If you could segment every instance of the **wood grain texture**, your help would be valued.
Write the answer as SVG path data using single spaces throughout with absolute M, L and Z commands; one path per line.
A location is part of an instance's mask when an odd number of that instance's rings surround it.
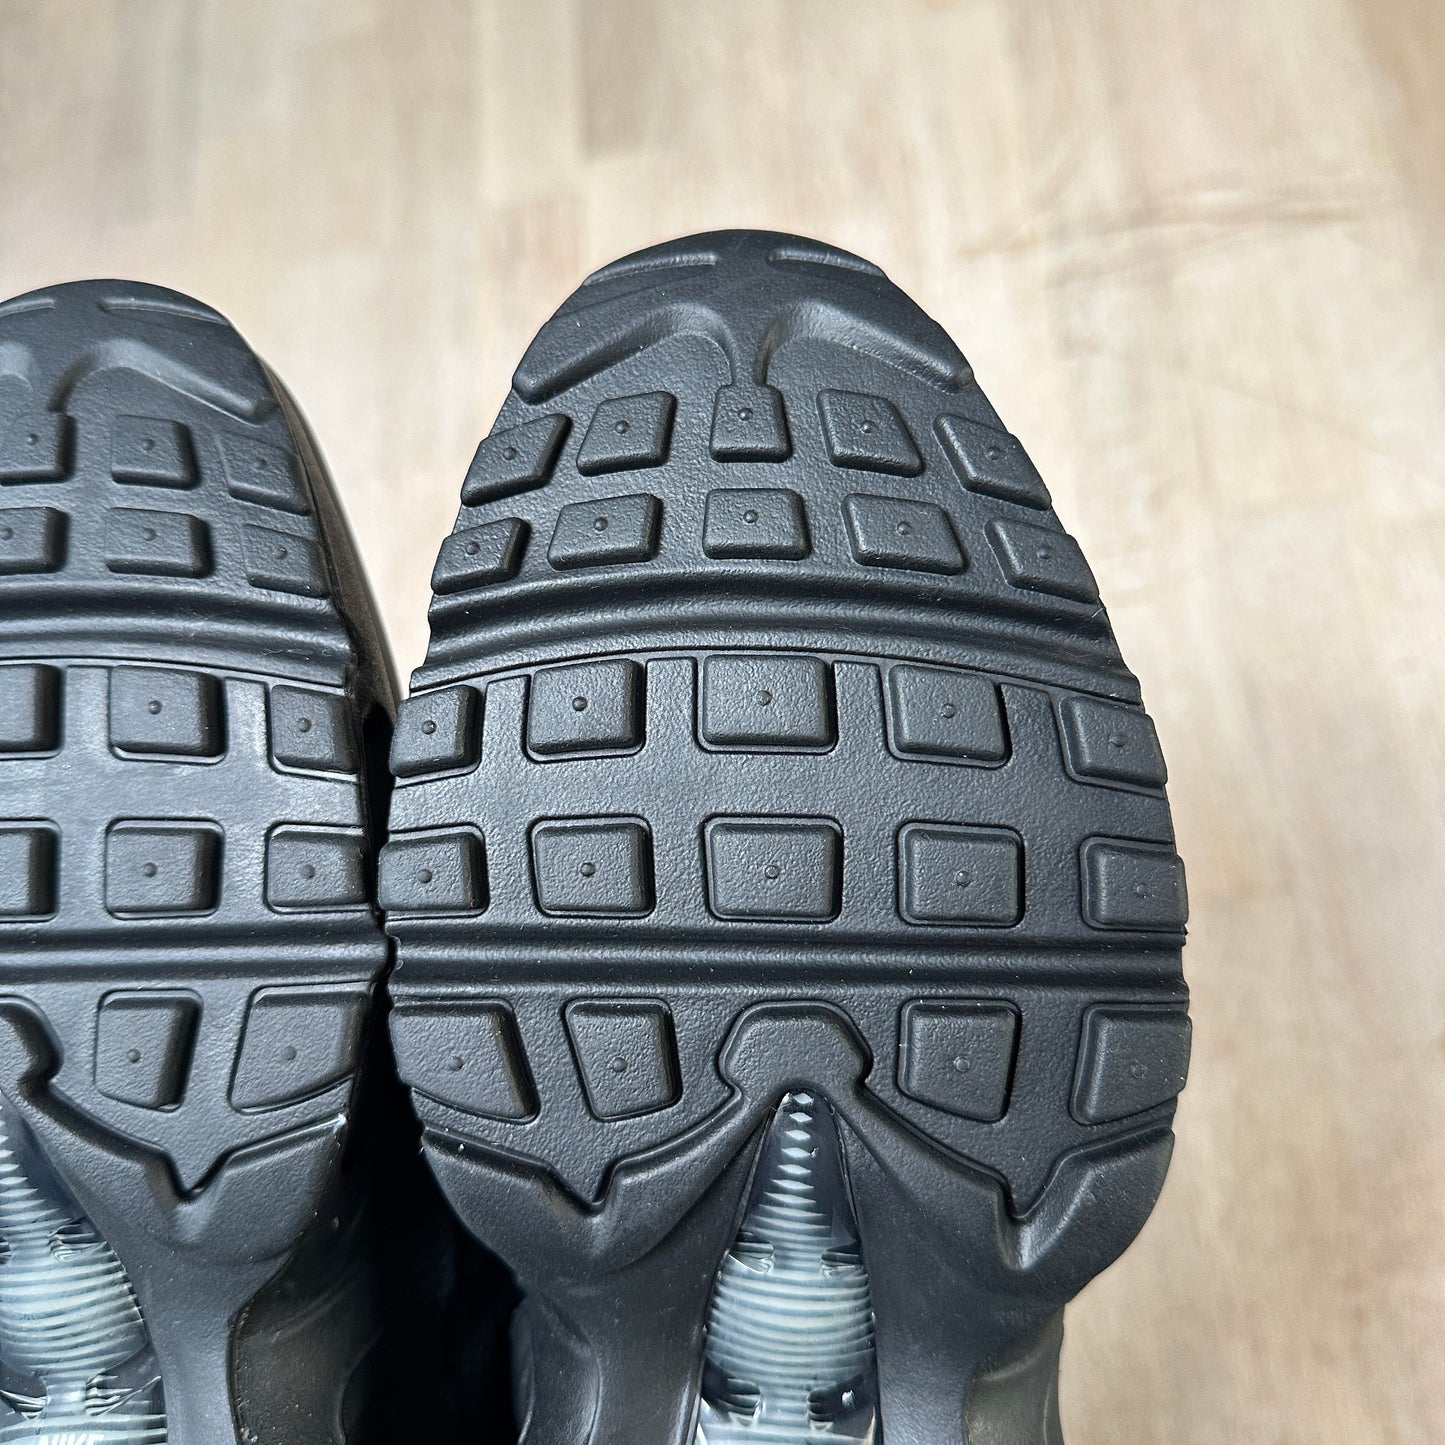
M 587 270 L 635 247 L 688 231 L 745 223 L 818 235 L 875 259 L 957 335 L 993 401 L 1030 448 L 1094 566 L 1169 753 L 1179 841 L 1190 870 L 1196 1053 L 1169 1187 L 1143 1239 L 1071 1309 L 1063 1395 L 1072 1445 L 1356 1445 L 1445 1439 L 1445 728 L 1445 25 L 1436 0 L 917 0 L 761 0 L 757 3 L 568 0 L 288 3 L 0 0 L 0 295 L 74 277 L 119 273 L 188 290 L 228 313 L 299 395 L 337 474 L 404 670 L 421 659 L 431 557 L 453 518 L 459 479 L 530 335 Z

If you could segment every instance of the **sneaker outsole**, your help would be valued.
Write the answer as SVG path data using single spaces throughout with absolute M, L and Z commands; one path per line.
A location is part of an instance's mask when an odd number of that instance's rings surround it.
M 280 1376 L 244 1349 L 246 1311 L 335 1199 L 355 1075 L 388 948 L 373 911 L 373 819 L 367 731 L 386 727 L 393 692 L 361 571 L 311 440 L 288 398 L 220 314 L 159 287 L 101 280 L 57 287 L 0 304 L 0 1061 L 0 1366 L 0 1437 L 234 1444 L 248 1427 L 247 1391 L 268 1392 Z M 348 1364 L 328 1356 L 370 1343 L 357 1313 L 323 1345 L 303 1331 L 285 1347 L 312 1365 L 308 1389 L 336 1397 L 255 1400 L 255 1419 L 286 1418 L 289 1440 L 332 1441 Z M 119 1323 L 97 1335 L 65 1327 L 87 1292 L 53 1263 L 69 1248 L 52 1236 L 18 1286 L 22 1245 L 54 1216 L 70 1222 Z
M 1058 1437 L 1054 1382 L 1061 1306 L 1133 1240 L 1162 1187 L 1190 1039 L 1180 955 L 1187 906 L 1154 731 L 1116 647 L 1091 573 L 1021 444 L 1004 429 L 951 339 L 871 264 L 789 236 L 739 232 L 695 237 L 640 253 L 591 276 L 531 343 L 492 434 L 480 444 L 434 574 L 431 647 L 397 719 L 390 838 L 380 863 L 381 900 L 399 949 L 391 1032 L 433 1169 L 462 1220 L 515 1270 L 528 1297 L 517 1328 L 523 1438 L 530 1445 L 688 1445 L 699 1420 L 709 1303 L 748 1202 L 750 1178 L 779 1100 L 802 1091 L 829 1104 L 872 1298 L 878 1426 L 893 1445 L 986 1440 L 1025 1445 Z

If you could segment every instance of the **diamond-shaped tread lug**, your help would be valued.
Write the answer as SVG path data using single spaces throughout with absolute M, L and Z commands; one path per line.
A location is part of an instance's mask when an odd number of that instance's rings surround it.
M 478 445 L 462 488 L 462 502 L 467 505 L 476 505 L 542 486 L 548 479 L 570 425 L 570 419 L 563 415 L 548 415 L 493 433 Z
M 481 698 L 474 688 L 462 685 L 432 692 L 416 694 L 402 703 L 398 711 L 390 749 L 390 768 L 398 778 L 408 778 L 422 773 L 461 769 L 474 765 L 481 754 Z
M 211 571 L 211 553 L 209 529 L 198 517 L 179 513 L 116 508 L 108 514 L 105 547 L 105 563 L 110 572 L 121 573 L 199 578 Z
M 936 431 L 963 487 L 972 492 L 1043 510 L 1051 507 L 1051 497 L 1037 470 L 1018 439 L 1010 434 L 955 416 L 944 415 L 937 420 Z
M 31 823 L 0 822 L 0 921 L 47 917 L 55 914 L 57 902 L 57 835 L 52 828 Z
M 856 494 L 846 498 L 845 509 L 855 560 L 866 566 L 957 575 L 965 569 L 966 558 L 949 517 L 943 509 L 930 503 L 887 497 Z
M 225 722 L 221 688 L 217 679 L 209 674 L 186 670 L 121 667 L 110 673 L 109 736 L 112 747 L 127 753 L 201 758 L 218 756 L 225 749 Z
M 118 483 L 171 488 L 189 488 L 197 482 L 197 471 L 190 431 L 178 421 L 140 416 L 119 415 L 114 419 L 111 435 L 111 476 Z
M 962 1117 L 990 1123 L 1002 1119 L 1007 1107 L 1018 1029 L 1018 1015 L 1010 1005 L 974 1000 L 914 1000 L 904 1007 L 901 1021 L 899 1087 L 907 1096 Z
M 952 669 L 899 664 L 889 670 L 888 693 L 892 746 L 900 756 L 948 758 L 986 762 L 1001 761 L 1008 753 L 998 688 L 990 679 Z
M 709 493 L 705 505 L 703 549 L 708 557 L 723 559 L 801 560 L 809 555 L 811 543 L 803 500 L 797 493 L 784 489 L 737 489 L 717 489 Z
M 105 869 L 105 902 L 107 910 L 117 916 L 153 916 L 197 914 L 213 911 L 220 900 L 222 839 L 213 825 L 163 822 L 129 821 L 113 825 L 107 837 Z
M 598 406 L 577 455 L 577 470 L 585 475 L 659 466 L 667 460 L 677 399 L 665 391 L 607 400 Z
M 1094 699 L 1077 697 L 1063 700 L 1059 711 L 1071 769 L 1078 777 L 1162 788 L 1167 780 L 1167 770 L 1152 720 L 1142 711 Z
M 0 664 L 0 756 L 11 753 L 41 753 L 54 751 L 60 746 L 62 674 L 58 668 L 40 664 Z
M 606 917 L 646 915 L 653 908 L 651 837 L 644 824 L 627 819 L 570 819 L 538 823 L 531 832 L 534 884 L 539 909 L 549 915 Z
M 738 383 L 721 387 L 716 394 L 710 440 L 710 453 L 717 461 L 784 461 L 791 455 L 792 449 L 782 394 L 773 386 Z
M 1104 1005 L 1091 1008 L 1085 1017 L 1072 1108 L 1079 1121 L 1094 1124 L 1125 1118 L 1173 1100 L 1183 1088 L 1187 1078 L 1191 1040 L 1191 1023 L 1183 1011 L 1144 1006 Z
M 1099 599 L 1097 584 L 1077 542 L 1065 533 L 1020 522 L 994 521 L 989 528 L 989 537 L 1006 579 L 1015 588 L 1049 594 L 1082 603 L 1096 603 Z
M 1022 851 L 1017 836 L 1004 831 L 917 823 L 906 826 L 899 836 L 901 910 L 905 918 L 918 924 L 969 924 L 1008 926 L 1017 923 L 1022 913 Z
M 560 510 L 548 552 L 548 560 L 556 570 L 593 566 L 646 562 L 657 555 L 662 506 L 656 498 L 643 493 L 567 505 Z
M 600 1120 L 626 1118 L 657 1111 L 675 1103 L 681 1092 L 671 1015 L 664 1002 L 648 1000 L 619 1000 L 602 1002 L 570 1002 L 565 1011 L 566 1026 L 591 1113 Z
M 248 524 L 243 530 L 243 548 L 247 578 L 253 586 L 312 598 L 322 598 L 329 594 L 329 580 L 320 550 L 310 540 L 291 534 Z
M 95 1075 L 98 1092 L 111 1099 L 154 1110 L 171 1108 L 182 1103 L 201 1004 L 193 994 L 130 989 L 106 995 L 98 1012 L 95 1052 Z
M 347 830 L 314 830 L 301 827 L 287 827 L 274 830 L 267 843 L 265 891 L 268 905 L 281 911 L 322 912 L 364 908 L 367 902 L 363 836 L 359 832 Z
M 917 475 L 924 467 L 917 447 L 896 407 L 885 398 L 847 391 L 825 390 L 819 394 L 818 403 L 828 456 L 835 466 L 903 476 Z
M 711 911 L 722 920 L 825 922 L 837 915 L 841 900 L 842 836 L 836 824 L 826 820 L 760 819 L 715 819 L 706 826 L 708 900 Z
M 422 1094 L 479 1117 L 516 1122 L 533 1116 L 537 1110 L 535 1093 L 511 1011 L 502 1005 L 466 1000 L 426 999 L 400 1001 L 391 1013 L 390 1028 L 398 1072 L 403 1081 Z
M 59 571 L 65 559 L 67 519 L 63 512 L 50 507 L 27 507 L 23 508 L 0 508 L 0 576 Z
M 269 722 L 270 745 L 273 761 L 285 767 L 330 773 L 355 772 L 358 765 L 358 750 L 355 730 L 348 705 L 340 696 L 303 688 L 277 685 L 270 689 Z
M 546 757 L 588 752 L 625 750 L 641 745 L 644 725 L 643 668 L 629 659 L 611 659 L 562 667 L 539 669 L 530 680 L 527 713 L 527 746 L 532 753 Z
M 70 464 L 73 428 L 69 417 L 60 413 L 45 411 L 29 411 L 13 416 L 0 426 L 0 484 L 53 481 L 66 477 Z
M 528 524 L 516 518 L 508 519 L 456 531 L 443 542 L 432 575 L 433 592 L 446 594 L 493 585 L 513 578 L 520 568 L 529 532 Z
M 234 497 L 293 514 L 304 515 L 310 510 L 303 484 L 299 459 L 293 452 L 250 437 L 221 433 L 215 437 L 227 489 Z
M 487 905 L 485 854 L 481 838 L 465 830 L 421 835 L 392 837 L 380 851 L 378 873 L 378 900 L 384 909 L 400 912 L 459 914 L 479 912 Z
M 346 1078 L 355 1068 L 368 994 L 356 987 L 278 987 L 259 990 L 249 1006 L 231 1089 L 231 1105 L 241 1110 L 274 1108 L 315 1095 Z
M 821 659 L 780 654 L 742 655 L 718 654 L 704 659 L 702 678 L 700 731 L 704 742 L 716 748 L 830 748 L 837 740 L 837 727 L 832 669 Z
M 1087 842 L 1082 850 L 1084 915 L 1089 924 L 1104 929 L 1180 931 L 1187 921 L 1188 903 L 1182 862 L 1170 847 L 1096 838 Z

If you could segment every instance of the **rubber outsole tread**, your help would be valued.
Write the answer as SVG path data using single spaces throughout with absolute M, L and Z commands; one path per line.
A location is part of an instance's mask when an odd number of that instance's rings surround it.
M 1016 438 L 1004 431 L 953 342 L 877 271 L 777 237 L 728 233 L 699 239 L 684 266 L 654 255 L 593 277 L 541 332 L 517 370 L 512 395 L 469 472 L 459 530 L 506 524 L 515 539 L 508 565 L 439 587 L 425 678 L 461 677 L 480 655 L 525 657 L 568 633 L 586 640 L 640 624 L 650 600 L 666 596 L 675 618 L 715 640 L 727 635 L 720 622 L 765 636 L 778 625 L 799 628 L 844 651 L 866 634 L 972 635 L 994 669 L 1036 676 L 1040 659 L 1060 681 L 1137 700 L 1137 687 L 1119 661 L 1087 567 L 1048 511 L 1048 494 Z M 797 523 L 784 522 L 781 544 L 768 517 L 753 524 L 756 550 L 707 548 L 707 513 L 738 486 L 788 489 Z M 664 432 L 618 410 L 645 404 L 669 421 Z M 611 482 L 621 471 L 637 475 L 625 498 Z M 604 431 L 610 437 L 605 467 L 591 460 Z M 554 586 L 559 567 L 576 573 L 568 587 Z M 806 551 L 792 537 L 799 525 L 809 534 Z M 686 391 L 693 415 L 676 411 Z
M 0 946 L 8 955 L 0 997 L 0 1103 L 127 1271 L 152 1343 L 169 1439 L 233 1445 L 243 1429 L 234 1397 L 234 1336 L 247 1303 L 287 1264 L 336 1182 L 371 998 L 388 953 L 371 905 L 373 853 L 364 732 L 392 703 L 356 560 L 323 471 L 288 399 L 222 316 L 163 289 L 109 281 L 62 286 L 0 307 Z M 107 1429 L 99 1396 L 91 1427 Z M 41 1412 L 33 1429 L 62 1428 Z
M 405 707 L 381 897 L 399 950 L 393 1034 L 437 1174 L 462 1219 L 515 1268 L 525 1288 L 524 1441 L 690 1442 L 697 1415 L 709 1294 L 744 1210 L 749 1176 L 777 1100 L 800 1089 L 831 1107 L 873 1296 L 879 1426 L 891 1442 L 940 1442 L 1006 1416 L 1050 1427 L 1056 1312 L 1138 1232 L 1161 1186 L 1188 1055 L 1187 999 L 1178 964 L 1187 909 L 1157 738 L 1115 646 L 1093 577 L 1021 445 L 1003 427 L 953 342 L 874 267 L 813 241 L 744 232 L 695 237 L 632 256 L 591 276 L 528 348 L 494 430 L 473 459 L 456 528 L 438 563 L 430 648 Z M 1012 1388 L 1040 1392 L 1038 1409 L 1008 1405 Z

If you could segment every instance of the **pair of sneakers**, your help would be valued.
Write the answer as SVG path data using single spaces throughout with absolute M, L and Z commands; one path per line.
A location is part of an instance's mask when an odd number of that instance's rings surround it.
M 1155 733 L 1113 640 L 1092 576 L 1024 449 L 1003 427 L 951 339 L 868 262 L 799 237 L 735 231 L 644 250 L 591 276 L 526 350 L 495 428 L 477 449 L 434 571 L 430 650 L 402 703 L 341 508 L 294 401 L 219 314 L 174 292 L 117 281 L 65 285 L 0 304 L 0 1441 L 288 1445 L 521 1437 L 531 1445 L 668 1445 L 885 1439 L 892 1445 L 1039 1445 L 1059 1438 L 1055 1383 L 1062 1305 L 1133 1239 L 1162 1186 L 1190 1041 L 1180 957 L 1186 906 Z

